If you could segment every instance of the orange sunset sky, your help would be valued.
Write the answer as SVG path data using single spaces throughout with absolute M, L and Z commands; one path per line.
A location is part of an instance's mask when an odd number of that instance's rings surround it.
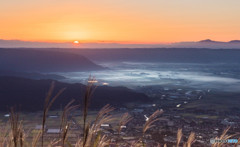
M 67 42 L 77 40 L 84 42 L 99 42 L 104 41 L 108 42 L 139 43 L 165 43 L 187 41 L 196 41 L 208 38 L 221 41 L 228 41 L 232 39 L 240 39 L 240 0 L 0 0 L 0 39 L 9 40 L 39 41 L 50 42 Z

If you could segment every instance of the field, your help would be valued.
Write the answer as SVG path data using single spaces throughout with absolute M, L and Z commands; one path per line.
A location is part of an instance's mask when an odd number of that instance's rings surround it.
M 230 92 L 224 92 L 215 91 L 211 92 L 200 100 L 194 101 L 190 103 L 185 105 L 183 108 L 184 109 L 192 109 L 190 108 L 205 110 L 215 110 L 219 112 L 227 112 L 232 110 L 235 109 L 235 111 L 239 111 L 240 99 L 240 93 L 234 92 L 236 93 Z
M 23 125 L 23 128 L 27 136 L 26 137 L 27 142 L 31 142 L 34 137 L 38 134 L 41 129 L 42 119 L 42 112 L 36 112 L 32 113 L 19 113 L 19 119 Z M 77 141 L 77 140 L 82 134 L 82 129 L 83 123 L 82 112 L 80 111 L 73 111 L 69 116 L 71 121 L 69 121 L 70 125 L 70 129 L 68 135 L 68 141 L 73 143 Z M 60 127 L 62 111 L 49 111 L 49 114 L 47 118 L 46 125 L 46 129 L 45 129 L 47 133 L 45 135 L 45 144 L 49 144 L 49 142 L 59 137 L 59 133 L 48 133 L 49 128 L 50 129 L 59 129 Z M 9 119 L 9 117 L 7 117 L 3 116 L 9 114 L 1 112 L 0 115 L 0 130 L 1 130 L 0 134 L 7 130 L 10 130 Z M 113 112 L 111 114 L 114 119 L 111 122 L 112 127 L 116 129 L 117 124 L 119 121 L 121 117 L 120 116 L 124 113 Z M 87 122 L 92 123 L 96 118 L 98 111 L 89 111 L 88 113 Z

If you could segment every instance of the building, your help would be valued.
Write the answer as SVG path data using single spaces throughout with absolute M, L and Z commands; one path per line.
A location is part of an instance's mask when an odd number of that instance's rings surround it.
M 49 134 L 59 134 L 61 131 L 61 129 L 48 129 L 47 132 Z

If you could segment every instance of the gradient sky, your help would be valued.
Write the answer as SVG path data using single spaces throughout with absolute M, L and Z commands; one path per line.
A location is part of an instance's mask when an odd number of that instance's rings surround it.
M 161 43 L 187 41 L 196 41 L 208 38 L 221 41 L 228 41 L 234 39 L 240 39 L 240 0 L 0 0 L 0 39 L 13 40 L 13 39 L 29 41 L 64 42 L 76 40 L 84 42 L 97 42 L 104 41 L 108 42 L 139 43 Z

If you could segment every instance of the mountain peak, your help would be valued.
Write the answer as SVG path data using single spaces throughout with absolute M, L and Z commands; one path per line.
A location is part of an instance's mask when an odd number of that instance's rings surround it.
M 228 42 L 230 43 L 240 43 L 240 40 L 232 40 L 230 41 Z
M 207 40 L 202 40 L 198 42 L 203 43 L 212 43 L 217 42 L 210 39 L 205 39 Z

